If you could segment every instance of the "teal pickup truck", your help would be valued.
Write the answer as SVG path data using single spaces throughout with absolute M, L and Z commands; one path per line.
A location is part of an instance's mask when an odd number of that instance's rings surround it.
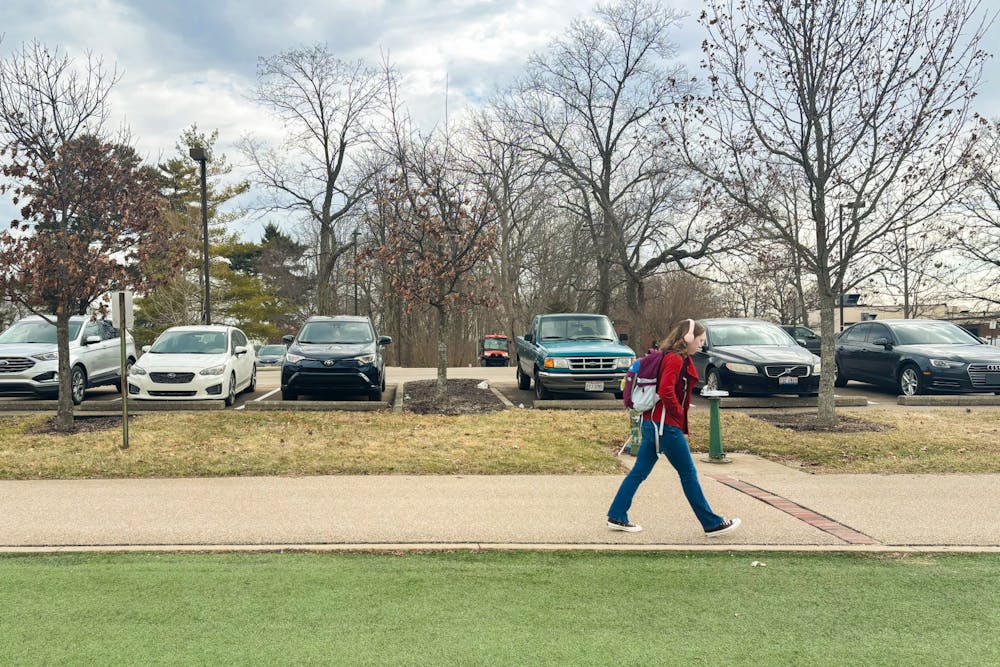
M 541 400 L 551 399 L 553 392 L 612 392 L 619 399 L 622 395 L 620 383 L 635 358 L 633 350 L 622 343 L 628 337 L 624 335 L 619 338 L 609 318 L 598 314 L 563 313 L 535 316 L 528 332 L 516 338 L 517 376 L 519 389 L 528 390 L 534 381 L 536 397 Z

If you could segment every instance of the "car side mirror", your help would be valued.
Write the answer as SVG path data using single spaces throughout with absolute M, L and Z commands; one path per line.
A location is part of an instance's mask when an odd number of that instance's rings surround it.
M 234 353 L 236 356 L 240 356 L 247 353 L 249 349 L 245 346 L 236 346 L 234 349 Z
M 87 336 L 85 340 L 85 344 L 89 345 L 93 344 L 100 343 L 102 340 L 101 336 L 97 335 L 90 335 L 92 336 Z
M 881 346 L 889 350 L 892 346 L 890 339 L 886 337 L 878 337 L 873 342 L 874 345 Z
M 388 336 L 380 336 L 378 340 L 378 346 L 386 346 L 392 344 L 392 338 Z
M 293 342 L 294 338 L 292 335 L 283 335 L 282 340 L 286 346 L 290 345 Z
M 800 346 L 805 347 L 807 346 L 807 342 L 805 339 L 801 338 L 796 338 L 796 341 Z
M 533 335 L 530 333 L 526 333 L 524 337 L 524 340 L 529 343 L 533 342 Z
M 145 353 L 149 351 L 151 347 L 151 345 L 143 345 L 141 349 L 143 353 Z
M 629 338 L 628 334 L 624 333 L 620 334 L 619 338 L 621 342 L 626 342 L 630 339 Z

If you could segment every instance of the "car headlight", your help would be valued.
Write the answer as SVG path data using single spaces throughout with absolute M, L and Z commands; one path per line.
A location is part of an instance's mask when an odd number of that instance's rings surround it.
M 821 373 L 821 363 L 818 363 L 813 366 L 813 375 L 820 375 Z
M 375 358 L 375 354 L 373 353 L 371 354 L 358 356 L 354 359 L 360 364 L 370 364 L 374 362 Z
M 620 357 L 616 359 L 616 368 L 621 369 L 627 369 L 631 366 L 635 359 L 634 357 Z
M 32 355 L 32 358 L 42 361 L 50 361 L 58 359 L 58 352 L 50 352 L 48 353 L 43 353 L 35 355 Z
M 137 366 L 131 366 L 128 370 L 128 374 L 133 375 L 144 376 L 148 374 L 144 368 Z
M 725 363 L 725 367 L 729 370 L 735 373 L 746 374 L 757 374 L 757 369 L 753 364 L 733 363 Z
M 545 359 L 543 363 L 543 367 L 548 368 L 560 368 L 569 369 L 569 362 L 568 358 L 554 358 L 550 357 Z
M 305 356 L 292 353 L 286 353 L 284 359 L 291 363 L 297 363 L 305 359 Z
M 931 366 L 938 368 L 957 368 L 961 367 L 966 364 L 963 362 L 941 359 L 930 359 L 929 361 Z
M 203 369 L 198 373 L 201 375 L 211 376 L 220 375 L 224 373 L 226 369 L 225 365 L 219 365 L 217 366 Z

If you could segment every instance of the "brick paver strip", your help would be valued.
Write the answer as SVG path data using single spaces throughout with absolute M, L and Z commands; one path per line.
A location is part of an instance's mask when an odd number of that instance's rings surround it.
M 759 487 L 726 475 L 708 475 L 712 478 L 732 488 L 768 504 L 816 528 L 834 536 L 850 544 L 867 545 L 878 545 L 878 541 L 852 528 L 811 510 L 783 497 L 779 496 Z

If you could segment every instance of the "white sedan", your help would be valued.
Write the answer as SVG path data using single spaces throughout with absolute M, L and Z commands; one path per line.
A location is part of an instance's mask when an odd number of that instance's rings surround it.
M 189 400 L 224 399 L 227 406 L 231 406 L 240 391 L 254 391 L 256 387 L 255 351 L 242 331 L 236 327 L 217 325 L 175 326 L 164 331 L 128 371 L 128 389 L 130 398 L 156 400 Z

